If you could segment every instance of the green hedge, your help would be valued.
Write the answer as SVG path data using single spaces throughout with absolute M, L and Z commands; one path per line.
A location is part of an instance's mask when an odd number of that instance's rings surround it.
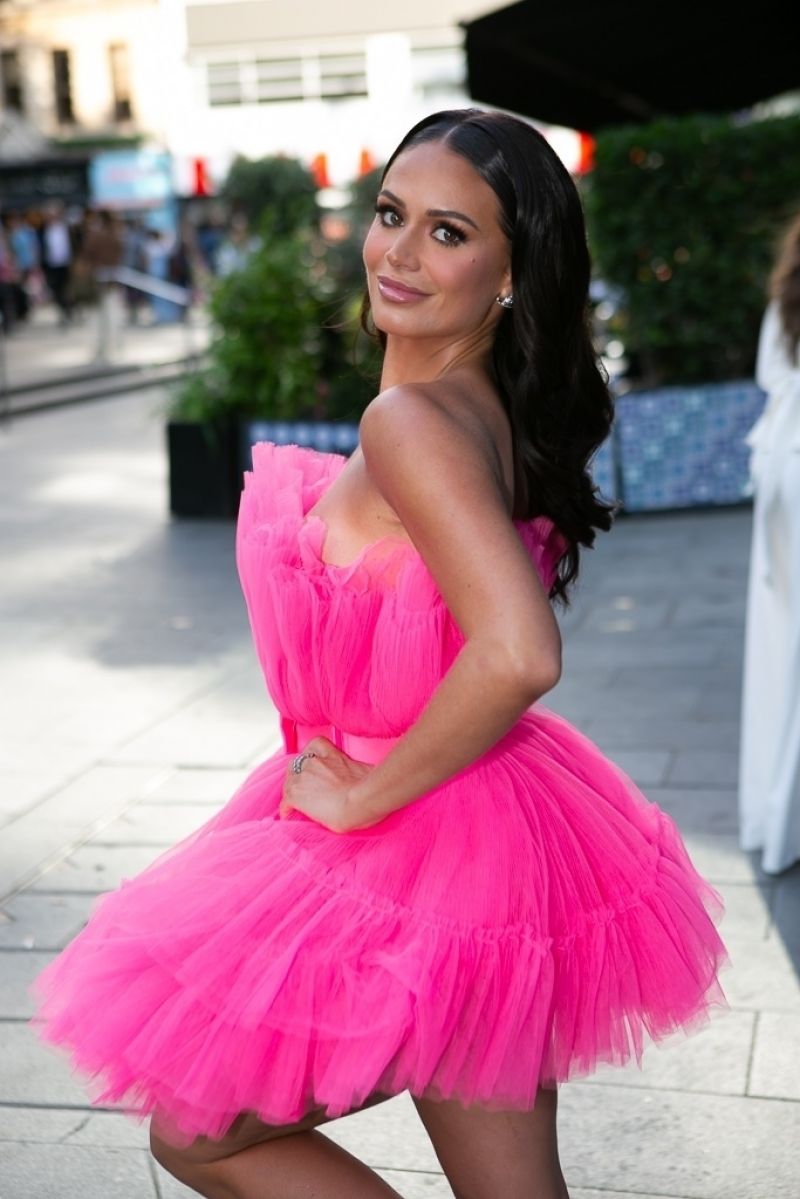
M 622 293 L 622 301 L 613 332 L 620 335 L 639 381 L 648 385 L 713 381 L 751 377 L 766 284 L 782 225 L 800 206 L 800 115 L 739 124 L 728 118 L 690 117 L 604 131 L 596 139 L 596 168 L 584 183 L 586 214 L 596 276 Z

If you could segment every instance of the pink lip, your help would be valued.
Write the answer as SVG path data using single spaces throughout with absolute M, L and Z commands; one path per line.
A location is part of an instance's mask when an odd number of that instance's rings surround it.
M 396 303 L 410 303 L 427 297 L 428 293 L 410 287 L 388 277 L 378 276 L 377 281 L 382 298 Z

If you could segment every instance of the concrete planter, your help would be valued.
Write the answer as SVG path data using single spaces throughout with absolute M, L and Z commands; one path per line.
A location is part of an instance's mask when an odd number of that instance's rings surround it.
M 169 509 L 172 515 L 180 517 L 229 519 L 237 514 L 241 484 L 237 458 L 236 429 L 227 422 L 212 423 L 171 420 L 166 426 L 169 490 Z

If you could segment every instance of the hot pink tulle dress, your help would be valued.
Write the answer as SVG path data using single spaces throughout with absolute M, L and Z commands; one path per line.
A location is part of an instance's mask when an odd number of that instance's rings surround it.
M 283 726 L 287 746 L 254 770 L 224 808 L 204 827 L 98 903 L 86 927 L 37 980 L 37 1028 L 44 1039 L 69 1051 L 74 1065 L 93 1080 L 94 1101 L 121 1103 L 138 1114 L 155 1113 L 176 1140 L 222 1135 L 238 1113 L 249 1109 L 271 1124 L 295 1121 L 313 1107 L 341 1115 L 376 1093 L 402 1092 L 519 1109 L 532 1107 L 538 1087 L 640 1056 L 645 1041 L 696 1024 L 721 997 L 716 974 L 726 954 L 710 915 L 721 911 L 718 897 L 693 869 L 673 822 L 571 725 L 536 704 L 496 746 L 446 783 L 366 830 L 337 835 L 300 814 L 277 818 L 289 756 L 316 732 L 323 732 L 360 761 L 377 762 L 417 717 L 464 643 L 414 546 L 398 539 L 381 538 L 345 567 L 324 562 L 325 524 L 308 513 L 345 464 L 341 456 L 265 443 L 253 447 L 254 470 L 246 475 L 237 533 L 238 562 L 258 656 Z M 542 518 L 518 524 L 519 533 L 549 588 L 561 542 L 551 522 Z

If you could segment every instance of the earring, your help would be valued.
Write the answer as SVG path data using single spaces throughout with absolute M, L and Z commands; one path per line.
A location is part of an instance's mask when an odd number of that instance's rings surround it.
M 513 307 L 513 295 L 510 294 L 506 296 L 496 296 L 496 303 L 505 309 L 509 309 Z

